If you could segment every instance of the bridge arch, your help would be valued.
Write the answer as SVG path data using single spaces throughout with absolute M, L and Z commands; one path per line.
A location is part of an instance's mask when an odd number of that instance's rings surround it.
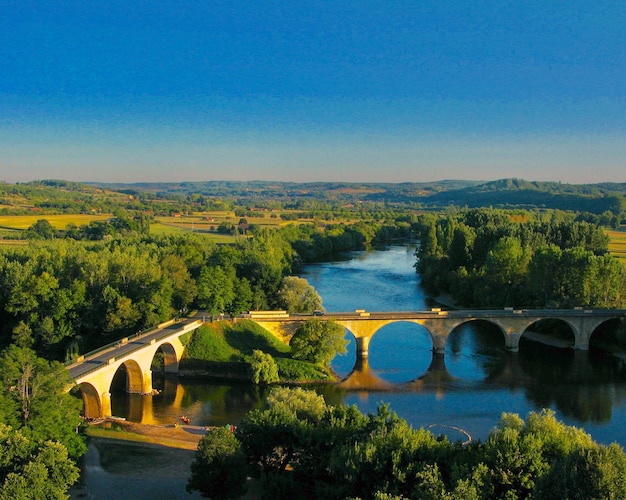
M 521 340 L 538 341 L 552 345 L 559 348 L 573 348 L 579 343 L 580 333 L 575 325 L 566 318 L 559 318 L 557 319 L 540 319 L 529 324 L 522 333 Z
M 508 335 L 505 329 L 497 322 L 492 320 L 479 318 L 471 318 L 457 324 L 457 325 L 452 328 L 448 335 L 446 345 L 446 350 L 455 350 L 455 343 L 463 339 L 462 338 L 468 328 L 477 328 L 483 325 L 488 329 L 487 335 L 493 337 L 497 337 L 502 340 L 502 346 L 505 347 L 507 343 Z
M 496 322 L 483 318 L 472 318 L 455 326 L 448 336 L 445 348 L 445 354 L 440 356 L 445 360 L 446 368 L 452 378 L 467 381 L 479 381 L 487 379 L 500 370 L 506 362 L 507 354 L 507 345 L 508 335 L 501 325 Z
M 506 346 L 509 338 L 509 335 L 504 327 L 496 321 L 494 320 L 483 318 L 469 318 L 455 325 L 450 331 L 446 340 L 446 349 L 450 349 L 454 350 L 454 346 L 448 345 L 461 337 L 465 327 L 474 327 L 478 325 L 485 325 L 492 331 L 491 335 L 497 335 L 503 340 L 503 346 Z
M 176 349 L 172 342 L 162 342 L 155 351 L 152 360 L 151 367 L 159 352 L 162 353 L 162 359 L 163 363 L 162 370 L 165 373 L 177 373 L 179 368 L 180 359 L 182 358 L 182 353 L 185 347 L 181 345 L 182 349 Z
M 591 346 L 602 350 L 606 350 L 611 346 L 615 346 L 617 339 L 616 335 L 618 330 L 624 320 L 618 318 L 610 318 L 598 324 L 595 329 L 591 332 L 589 341 Z
M 396 383 L 405 383 L 420 377 L 426 373 L 432 361 L 433 343 L 433 338 L 429 330 L 418 322 L 406 320 L 399 320 L 381 326 L 371 335 L 369 343 L 369 365 L 384 381 Z
M 120 364 L 113 377 L 112 382 L 125 373 L 126 381 L 126 392 L 131 393 L 143 393 L 144 380 L 143 371 L 137 361 L 133 359 L 129 359 Z
M 78 385 L 84 405 L 83 416 L 87 419 L 95 419 L 100 417 L 103 413 L 102 403 L 100 395 L 95 387 L 90 383 L 84 382 Z

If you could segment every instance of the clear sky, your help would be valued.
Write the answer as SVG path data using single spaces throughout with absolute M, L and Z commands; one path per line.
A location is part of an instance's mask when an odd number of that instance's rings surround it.
M 0 0 L 0 181 L 19 182 L 41 179 L 118 182 L 232 180 L 419 182 L 446 179 L 490 180 L 511 177 L 579 183 L 607 181 L 626 182 L 626 3 L 622 0 L 467 0 L 281 0 L 275 1 L 211 0 Z

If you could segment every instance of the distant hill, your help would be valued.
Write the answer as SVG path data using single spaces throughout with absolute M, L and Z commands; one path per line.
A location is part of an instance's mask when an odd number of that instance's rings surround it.
M 369 183 L 347 182 L 310 182 L 306 183 L 261 181 L 221 181 L 162 183 L 89 183 L 93 186 L 133 194 L 145 192 L 163 196 L 197 194 L 210 197 L 261 198 L 270 198 L 278 200 L 288 200 L 308 198 L 350 202 L 357 201 L 378 201 L 411 202 L 444 191 L 463 189 L 481 183 L 476 181 L 451 180 L 422 183 Z
M 188 204 L 200 197 L 206 199 L 231 200 L 234 205 L 245 206 L 271 202 L 287 207 L 303 207 L 310 201 L 341 205 L 372 203 L 433 209 L 449 207 L 545 208 L 567 210 L 599 214 L 608 211 L 618 214 L 626 213 L 626 183 L 566 184 L 555 182 L 535 182 L 518 179 L 502 179 L 490 182 L 457 180 L 447 180 L 431 182 L 381 183 L 337 182 L 313 182 L 309 183 L 254 181 L 219 181 L 164 183 L 77 183 L 58 180 L 47 180 L 13 184 L 0 184 L 0 206 L 27 209 L 31 207 L 47 211 L 110 211 L 113 206 L 122 206 L 131 209 L 138 203 L 153 203 Z
M 453 206 L 461 207 L 544 208 L 589 212 L 599 214 L 609 210 L 615 213 L 623 212 L 626 208 L 626 183 L 574 184 L 565 184 L 558 182 L 536 182 L 519 179 L 503 179 L 489 182 L 458 180 L 448 180 L 420 183 L 370 183 L 324 182 L 305 183 L 254 181 L 220 181 L 165 183 L 108 184 L 96 183 L 91 185 L 131 194 L 142 192 L 149 192 L 159 196 L 169 196 L 198 194 L 210 197 L 233 197 L 239 200 L 272 199 L 279 201 L 311 199 L 350 203 L 357 202 L 382 202 L 435 208 Z
M 504 179 L 460 189 L 444 191 L 434 194 L 424 201 L 426 205 L 435 207 L 448 206 L 452 205 L 462 207 L 482 207 L 489 206 L 509 208 L 515 207 L 522 208 L 531 208 L 536 207 L 587 212 L 599 214 L 609 210 L 615 213 L 621 213 L 626 207 L 626 183 L 612 183 L 576 185 L 551 182 L 533 182 L 517 179 Z

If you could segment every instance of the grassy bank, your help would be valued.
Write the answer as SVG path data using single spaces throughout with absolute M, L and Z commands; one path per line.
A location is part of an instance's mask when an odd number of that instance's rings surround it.
M 330 372 L 321 366 L 291 358 L 291 351 L 290 347 L 254 322 L 247 320 L 238 320 L 235 324 L 228 321 L 220 321 L 208 324 L 198 329 L 185 340 L 187 344 L 180 366 L 180 372 L 189 375 L 211 376 L 220 378 L 246 380 L 250 379 L 250 359 L 254 350 L 259 350 L 271 355 L 277 365 L 281 382 L 292 383 L 302 383 L 314 381 L 327 381 L 332 378 Z

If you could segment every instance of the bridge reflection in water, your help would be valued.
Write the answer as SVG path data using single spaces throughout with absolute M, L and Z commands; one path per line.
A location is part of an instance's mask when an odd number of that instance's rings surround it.
M 424 350 L 415 353 L 424 372 L 420 373 L 401 372 L 407 375 L 405 380 L 385 367 L 371 368 L 370 363 L 380 366 L 380 362 L 369 358 L 354 359 L 354 364 L 340 383 L 315 387 L 330 404 L 341 404 L 351 394 L 362 400 L 379 401 L 388 397 L 376 394 L 416 395 L 415 404 L 427 401 L 432 405 L 432 397 L 452 401 L 463 393 L 481 398 L 480 394 L 501 398 L 505 409 L 511 393 L 521 394 L 535 408 L 553 408 L 578 422 L 609 422 L 615 405 L 626 398 L 626 364 L 617 357 L 593 349 L 589 351 L 553 347 L 532 341 L 524 342 L 517 354 L 508 353 L 502 345 L 485 354 L 468 340 L 463 346 L 462 356 L 475 364 L 472 369 L 460 368 L 451 351 L 443 355 Z M 122 385 L 112 396 L 115 414 L 136 422 L 159 424 L 171 424 L 179 420 L 181 415 L 188 415 L 194 425 L 221 425 L 240 421 L 249 410 L 262 407 L 264 390 L 250 384 L 195 380 L 170 375 L 165 377 L 155 376 L 155 387 L 159 387 L 159 394 L 153 395 L 127 394 Z M 467 341 L 475 332 L 465 332 Z
M 371 391 L 434 393 L 440 396 L 455 392 L 486 392 L 501 389 L 524 391 L 526 398 L 539 408 L 555 407 L 566 416 L 581 421 L 605 422 L 611 419 L 612 408 L 616 398 L 620 400 L 626 398 L 626 390 L 618 388 L 626 377 L 626 361 L 605 352 L 595 349 L 585 351 L 548 345 L 532 340 L 525 340 L 520 353 L 514 354 L 501 350 L 499 355 L 492 355 L 485 366 L 484 378 L 474 380 L 452 375 L 446 365 L 446 358 L 443 354 L 434 352 L 428 369 L 416 378 L 405 382 L 389 382 L 370 366 L 368 359 L 358 357 L 352 370 L 338 385 L 341 389 L 357 393 Z M 607 380 L 614 380 L 616 385 L 607 384 Z M 558 390 L 553 389 L 558 385 Z

